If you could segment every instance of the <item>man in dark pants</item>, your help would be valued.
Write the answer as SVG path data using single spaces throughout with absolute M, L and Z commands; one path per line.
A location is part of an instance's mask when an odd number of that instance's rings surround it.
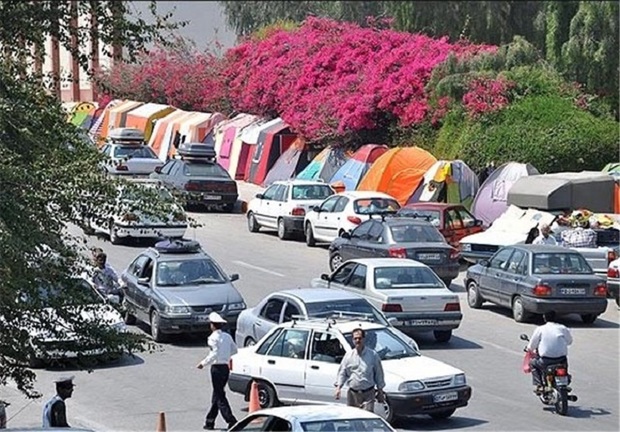
M 73 382 L 74 376 L 63 378 L 56 381 L 56 395 L 44 405 L 42 423 L 43 428 L 66 427 L 66 428 L 70 427 L 66 419 L 66 407 L 64 401 L 72 396 L 74 386 Z
M 229 428 L 233 426 L 237 421 L 233 414 L 225 393 L 225 387 L 228 381 L 229 375 L 229 361 L 232 355 L 237 354 L 237 346 L 230 335 L 222 331 L 222 327 L 226 322 L 218 313 L 212 312 L 209 316 L 210 325 L 212 332 L 208 339 L 209 353 L 197 366 L 198 369 L 203 369 L 206 365 L 211 365 L 211 375 L 213 391 L 211 407 L 207 414 L 203 429 L 213 430 L 218 413 L 220 411 Z

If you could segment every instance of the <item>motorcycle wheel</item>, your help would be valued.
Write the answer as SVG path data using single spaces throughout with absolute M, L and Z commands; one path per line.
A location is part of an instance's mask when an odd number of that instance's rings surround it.
M 566 388 L 562 387 L 555 390 L 556 392 L 556 400 L 555 407 L 558 414 L 562 416 L 566 416 L 568 411 L 568 392 Z

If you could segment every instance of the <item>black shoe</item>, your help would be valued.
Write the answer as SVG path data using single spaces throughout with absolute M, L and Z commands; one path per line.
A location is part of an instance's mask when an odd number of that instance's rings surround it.
M 214 424 L 204 424 L 203 427 L 204 430 L 214 430 Z
M 228 425 L 227 430 L 233 429 L 231 428 L 237 423 L 236 419 L 234 422 L 228 423 Z

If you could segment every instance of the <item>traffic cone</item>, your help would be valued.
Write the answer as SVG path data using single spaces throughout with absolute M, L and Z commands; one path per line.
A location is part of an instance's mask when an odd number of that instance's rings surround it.
M 157 426 L 156 428 L 156 432 L 165 432 L 167 431 L 166 424 L 165 414 L 164 412 L 160 412 L 158 416 Z
M 248 412 L 251 413 L 260 410 L 259 393 L 258 384 L 256 381 L 252 381 L 251 389 L 250 393 L 249 404 Z

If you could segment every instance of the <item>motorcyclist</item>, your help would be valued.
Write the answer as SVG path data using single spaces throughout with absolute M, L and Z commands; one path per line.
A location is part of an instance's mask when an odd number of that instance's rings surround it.
M 117 295 L 122 296 L 122 292 L 120 288 L 119 279 L 118 275 L 112 266 L 107 263 L 107 255 L 102 251 L 95 251 L 93 254 L 93 260 L 94 266 L 93 270 L 92 281 L 98 291 L 104 296 L 111 295 Z
M 556 316 L 555 312 L 551 311 L 543 314 L 545 324 L 536 328 L 526 349 L 535 354 L 534 358 L 530 361 L 533 383 L 536 386 L 535 393 L 541 393 L 543 385 L 543 374 L 546 368 L 551 365 L 560 364 L 568 365 L 567 357 L 568 351 L 568 346 L 572 344 L 573 339 L 570 330 L 565 326 L 556 322 Z

